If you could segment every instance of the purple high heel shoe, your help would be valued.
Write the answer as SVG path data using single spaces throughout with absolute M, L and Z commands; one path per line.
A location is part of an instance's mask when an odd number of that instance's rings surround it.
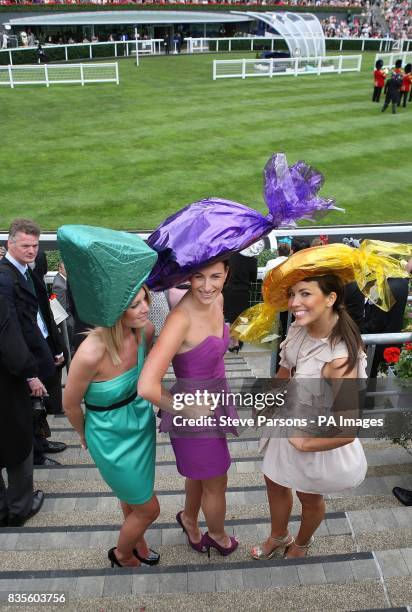
M 184 525 L 183 524 L 181 516 L 183 513 L 183 511 L 180 511 L 176 516 L 176 520 L 181 527 L 187 538 L 189 545 L 196 551 L 200 553 L 202 553 L 206 552 L 206 550 L 203 544 L 203 535 L 201 541 L 197 543 L 192 542 L 186 529 Z
M 210 548 L 214 548 L 223 556 L 227 556 L 233 553 L 238 547 L 239 543 L 235 537 L 230 537 L 231 545 L 228 547 L 224 547 L 219 544 L 212 538 L 210 536 L 208 532 L 203 535 L 201 542 L 206 549 L 209 559 L 210 557 Z

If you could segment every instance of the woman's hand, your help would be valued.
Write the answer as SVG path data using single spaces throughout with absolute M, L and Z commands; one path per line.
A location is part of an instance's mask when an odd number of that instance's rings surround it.
M 198 403 L 193 406 L 189 406 L 185 405 L 181 412 L 182 416 L 186 418 L 194 418 L 214 416 L 214 413 L 210 404 L 201 402 L 203 403 Z

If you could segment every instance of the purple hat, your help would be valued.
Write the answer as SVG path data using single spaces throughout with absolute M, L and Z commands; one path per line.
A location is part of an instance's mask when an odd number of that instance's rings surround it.
M 278 153 L 268 160 L 264 170 L 264 198 L 269 210 L 267 217 L 240 203 L 213 197 L 190 204 L 165 220 L 149 237 L 147 244 L 158 253 L 158 260 L 151 273 L 147 283 L 152 290 L 159 291 L 172 287 L 184 281 L 196 271 L 205 266 L 227 258 L 236 252 L 243 250 L 281 225 L 290 224 L 300 219 L 315 220 L 335 207 L 334 200 L 321 198 L 316 195 L 323 183 L 323 175 L 301 161 L 288 168 L 286 157 L 283 153 Z

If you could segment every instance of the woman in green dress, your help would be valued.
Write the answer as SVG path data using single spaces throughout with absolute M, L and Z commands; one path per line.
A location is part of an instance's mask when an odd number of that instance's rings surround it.
M 139 566 L 141 562 L 152 565 L 159 561 L 160 556 L 149 548 L 144 538 L 145 531 L 159 515 L 159 503 L 153 492 L 155 468 L 155 444 L 156 440 L 155 419 L 152 404 L 136 395 L 137 382 L 146 355 L 151 346 L 154 329 L 148 318 L 150 298 L 144 282 L 156 258 L 155 254 L 135 236 L 125 239 L 131 256 L 125 258 L 125 244 L 120 241 L 117 265 L 113 253 L 113 235 L 124 233 L 81 226 L 63 226 L 59 231 L 60 246 L 68 272 L 76 305 L 83 319 L 98 324 L 87 336 L 74 356 L 67 380 L 64 398 L 64 408 L 68 418 L 80 437 L 81 446 L 89 451 L 102 477 L 119 499 L 124 517 L 117 545 L 109 551 L 108 555 L 112 565 L 132 567 Z M 86 411 L 84 415 L 80 405 L 84 397 Z M 93 276 L 87 275 L 87 263 L 93 272 Z M 110 278 L 115 278 L 116 286 L 110 286 Z M 139 266 L 141 250 L 144 265 Z M 110 261 L 105 259 L 110 248 Z M 105 283 L 109 285 L 102 291 Z

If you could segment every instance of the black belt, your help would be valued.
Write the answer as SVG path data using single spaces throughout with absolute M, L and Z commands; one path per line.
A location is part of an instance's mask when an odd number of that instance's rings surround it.
M 98 406 L 92 405 L 86 402 L 85 403 L 87 410 L 99 412 L 115 410 L 116 409 L 124 406 L 128 404 L 134 400 L 137 396 L 137 392 L 135 391 L 132 395 L 125 399 L 109 406 L 108 407 Z

